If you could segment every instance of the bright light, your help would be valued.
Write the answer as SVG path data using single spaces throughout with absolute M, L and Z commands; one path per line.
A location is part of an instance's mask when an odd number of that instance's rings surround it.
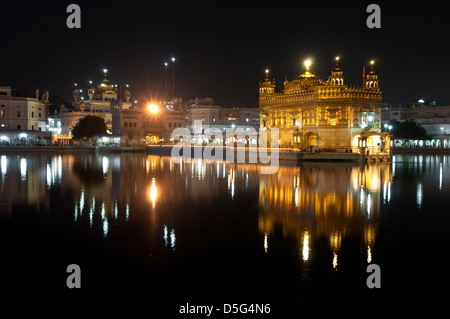
M 393 127 L 391 126 L 393 125 L 390 125 L 388 127 L 390 131 Z
M 304 64 L 308 69 L 311 65 L 311 60 L 308 59 L 304 61 Z
M 152 182 L 150 189 L 150 193 L 149 193 L 153 208 L 155 207 L 155 204 L 157 196 L 157 190 L 155 178 L 154 179 L 153 177 Z
M 336 61 L 339 61 L 340 59 L 339 55 L 338 57 L 337 55 L 335 58 Z
M 373 60 L 371 60 L 370 63 L 372 66 L 374 65 L 375 61 Z
M 167 61 L 166 63 L 165 61 L 164 64 L 167 68 L 168 65 Z
M 420 103 L 424 103 L 424 100 L 423 99 L 419 99 L 418 102 Z
M 368 117 L 368 121 L 371 122 L 373 121 L 374 117 L 370 115 Z
M 90 79 L 89 84 L 92 84 L 92 80 L 91 81 Z
M 108 71 L 106 68 L 102 70 L 104 71 L 103 72 L 106 74 Z
M 308 231 L 305 231 L 303 235 L 303 239 L 302 256 L 304 261 L 307 261 L 309 258 L 309 241 L 310 237 Z
M 384 124 L 384 127 L 385 129 L 388 128 L 388 124 Z
M 266 69 L 265 72 L 267 75 L 269 73 L 269 69 Z
M 175 62 L 175 58 L 173 56 L 171 60 L 173 61 L 171 62 Z
M 151 114 L 155 114 L 159 112 L 159 107 L 158 109 L 157 105 L 153 104 L 149 104 L 147 108 L 148 108 L 148 110 Z

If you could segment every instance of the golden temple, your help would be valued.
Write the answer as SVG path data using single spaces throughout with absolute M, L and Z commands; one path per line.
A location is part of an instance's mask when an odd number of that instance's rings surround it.
M 259 94 L 260 122 L 261 130 L 266 130 L 269 134 L 275 127 L 279 132 L 278 146 L 284 148 L 295 148 L 305 151 L 327 150 L 360 152 L 368 150 L 372 155 L 389 151 L 390 135 L 381 131 L 381 117 L 382 93 L 380 89 L 378 76 L 374 70 L 374 61 L 371 61 L 371 68 L 369 72 L 363 75 L 363 87 L 350 87 L 344 84 L 344 77 L 343 72 L 339 65 L 339 57 L 336 57 L 336 64 L 327 81 L 323 81 L 310 70 L 311 64 L 309 60 L 305 61 L 305 72 L 291 81 L 284 80 L 284 88 L 282 92 L 276 93 L 275 79 L 269 80 L 269 70 L 266 70 L 266 79 L 260 83 Z

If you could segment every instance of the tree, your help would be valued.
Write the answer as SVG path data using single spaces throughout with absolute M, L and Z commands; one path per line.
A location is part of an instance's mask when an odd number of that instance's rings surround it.
M 72 134 L 73 138 L 76 139 L 86 138 L 90 138 L 94 136 L 99 136 L 106 135 L 106 124 L 103 118 L 96 116 L 89 115 L 80 119 L 77 123 L 73 129 Z
M 389 124 L 393 126 L 391 132 L 395 138 L 405 138 L 414 139 L 425 140 L 430 138 L 425 129 L 413 121 L 409 121 L 401 122 L 393 121 Z

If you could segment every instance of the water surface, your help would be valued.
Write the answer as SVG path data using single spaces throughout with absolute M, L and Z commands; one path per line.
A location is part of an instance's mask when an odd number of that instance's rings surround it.
M 277 174 L 261 175 L 261 166 L 196 160 L 191 163 L 175 164 L 170 158 L 143 154 L 25 154 L 0 156 L 0 231 L 1 235 L 3 287 L 12 299 L 31 298 L 42 305 L 62 299 L 82 306 L 89 301 L 94 307 L 112 309 L 119 306 L 146 308 L 153 314 L 177 315 L 180 306 L 187 303 L 220 307 L 225 303 L 271 303 L 272 316 L 283 313 L 303 313 L 315 303 L 347 306 L 369 301 L 380 304 L 390 302 L 399 296 L 410 297 L 426 302 L 448 283 L 449 235 L 450 156 L 395 155 L 393 162 L 361 166 L 349 163 L 282 163 Z M 66 288 L 66 266 L 78 263 L 82 272 L 82 288 L 77 291 Z M 368 264 L 379 264 L 382 274 L 382 289 L 369 289 L 366 284 Z

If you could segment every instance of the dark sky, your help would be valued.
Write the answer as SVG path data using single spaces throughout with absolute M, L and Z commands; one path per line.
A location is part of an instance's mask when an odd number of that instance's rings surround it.
M 412 99 L 442 100 L 450 104 L 450 79 L 449 60 L 450 22 L 446 2 L 356 1 L 352 2 L 336 1 L 255 2 L 213 1 L 196 3 L 191 1 L 176 2 L 172 1 L 57 1 L 12 1 L 2 4 L 0 23 L 0 85 L 11 85 L 15 91 L 24 88 L 32 97 L 35 88 L 48 89 L 52 95 L 59 95 L 70 101 L 74 82 L 86 88 L 89 80 L 101 81 L 103 68 L 109 68 L 111 82 L 132 85 L 132 99 L 164 98 L 164 62 L 175 56 L 175 94 L 186 100 L 197 97 L 212 97 L 218 105 L 226 107 L 257 106 L 258 96 L 258 82 L 264 78 L 264 69 L 269 68 L 281 91 L 285 75 L 290 81 L 303 72 L 303 60 L 310 57 L 313 61 L 312 71 L 326 80 L 334 65 L 334 57 L 339 54 L 347 85 L 361 85 L 363 64 L 367 67 L 370 59 L 376 59 L 375 68 L 379 76 L 384 102 L 395 105 L 409 103 Z M 381 6 L 381 29 L 368 29 L 366 7 L 373 2 Z M 81 6 L 81 29 L 68 29 L 66 8 L 71 2 Z

